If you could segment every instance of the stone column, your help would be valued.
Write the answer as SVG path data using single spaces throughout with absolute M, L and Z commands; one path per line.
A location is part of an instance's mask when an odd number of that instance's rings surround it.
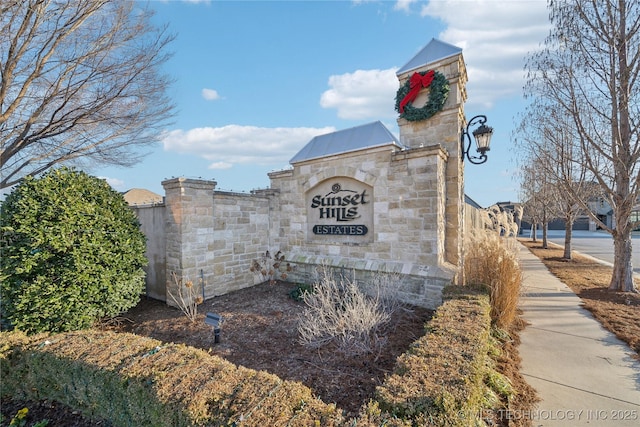
M 429 119 L 423 121 L 413 122 L 398 117 L 401 143 L 410 148 L 427 147 L 433 145 L 439 145 L 447 151 L 448 157 L 445 171 L 446 183 L 444 191 L 439 197 L 445 198 L 445 224 L 439 224 L 439 235 L 444 235 L 445 262 L 455 267 L 461 272 L 463 252 L 464 234 L 464 164 L 461 158 L 460 139 L 462 126 L 465 122 L 464 111 L 464 103 L 466 99 L 466 89 L 467 75 L 463 57 L 461 52 L 455 55 L 450 56 L 408 71 L 398 76 L 401 86 L 416 72 L 431 70 L 439 71 L 447 78 L 450 88 L 448 98 L 442 110 Z M 424 104 L 428 98 L 429 90 L 424 88 L 413 103 L 416 107 Z M 463 274 L 456 274 L 455 283 L 463 283 Z
M 175 277 L 185 282 L 190 281 L 195 285 L 199 284 L 202 277 L 208 277 L 213 273 L 209 271 L 213 264 L 209 256 L 208 245 L 213 240 L 214 230 L 213 194 L 217 183 L 212 181 L 182 178 L 183 177 L 162 181 L 165 192 L 166 216 L 166 281 L 167 305 L 175 305 L 169 294 L 171 291 L 175 296 L 177 291 Z

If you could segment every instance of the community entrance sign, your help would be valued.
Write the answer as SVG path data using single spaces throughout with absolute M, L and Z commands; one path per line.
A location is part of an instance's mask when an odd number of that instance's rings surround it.
M 338 177 L 324 181 L 308 191 L 306 195 L 308 234 L 310 240 L 320 239 L 326 240 L 340 241 L 347 237 L 350 241 L 361 242 L 367 242 L 372 241 L 373 218 L 373 188 L 365 183 L 346 177 Z
M 166 211 L 155 221 L 164 225 L 166 235 L 159 243 L 160 250 L 166 249 L 166 289 L 172 289 L 169 273 L 204 283 L 204 299 L 255 284 L 264 278 L 254 276 L 250 268 L 252 261 L 266 253 L 280 252 L 291 267 L 287 280 L 298 283 L 313 283 L 319 265 L 347 271 L 360 283 L 368 283 L 379 274 L 398 273 L 397 296 L 400 300 L 432 308 L 442 303 L 442 288 L 452 283 L 462 284 L 464 221 L 463 163 L 461 159 L 460 134 L 465 124 L 463 107 L 466 96 L 466 70 L 460 48 L 433 39 L 424 49 L 396 72 L 400 88 L 396 95 L 399 137 L 378 121 L 315 136 L 289 161 L 291 168 L 269 172 L 270 187 L 247 194 L 215 190 L 216 182 L 181 178 L 164 181 Z

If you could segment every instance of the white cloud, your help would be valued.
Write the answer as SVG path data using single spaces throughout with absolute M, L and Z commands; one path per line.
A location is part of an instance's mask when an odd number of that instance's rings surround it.
M 397 10 L 401 10 L 406 12 L 410 12 L 411 3 L 412 4 L 414 3 L 418 0 L 397 0 L 395 6 L 394 4 L 394 9 Z
M 223 170 L 230 169 L 233 167 L 233 164 L 225 162 L 216 162 L 211 164 L 210 164 L 208 168 L 209 169 Z
M 220 99 L 220 95 L 219 94 L 216 90 L 207 88 L 203 88 L 201 92 L 203 98 L 207 100 L 216 100 Z
M 124 187 L 125 183 L 123 180 L 116 178 L 101 176 L 97 178 L 99 178 L 104 180 L 114 189 L 118 191 L 124 191 Z
M 338 116 L 343 119 L 352 119 L 356 120 L 367 119 L 377 119 L 387 117 L 395 117 L 394 106 L 389 104 L 389 99 L 393 99 L 398 89 L 398 81 L 396 75 L 397 68 L 382 70 L 358 70 L 354 72 L 330 76 L 328 83 L 330 89 L 321 94 L 320 105 L 324 108 L 336 108 Z
M 315 136 L 335 131 L 334 127 L 316 128 L 265 128 L 253 126 L 228 125 L 221 127 L 208 127 L 196 128 L 186 131 L 179 129 L 165 133 L 162 139 L 164 150 L 195 155 L 210 161 L 209 169 L 229 169 L 235 164 L 279 165 L 287 162 L 308 142 Z
M 527 54 L 536 50 L 547 35 L 550 27 L 545 0 L 513 0 L 508 2 L 492 0 L 458 1 L 431 1 L 422 7 L 421 16 L 428 16 L 442 20 L 448 27 L 437 38 L 463 49 L 469 80 L 467 88 L 468 96 L 468 103 L 490 107 L 498 98 L 520 95 L 524 80 L 524 60 Z
M 468 105 L 490 108 L 498 99 L 521 95 L 524 82 L 524 61 L 527 54 L 538 49 L 550 29 L 545 0 L 513 0 L 509 2 L 493 0 L 433 0 L 422 7 L 421 15 L 442 20 L 448 28 L 436 37 L 463 49 L 469 80 L 467 87 Z M 328 83 L 329 88 L 321 95 L 320 104 L 323 108 L 335 108 L 339 118 L 357 120 L 395 118 L 397 114 L 389 100 L 394 98 L 398 88 L 396 68 L 383 70 L 358 70 L 354 72 L 330 76 Z M 399 11 L 410 12 L 415 0 L 397 0 L 393 8 Z

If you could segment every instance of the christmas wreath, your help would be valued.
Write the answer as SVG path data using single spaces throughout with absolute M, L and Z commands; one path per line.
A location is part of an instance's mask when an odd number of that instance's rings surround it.
M 416 71 L 397 91 L 395 108 L 401 117 L 409 121 L 419 121 L 428 119 L 441 111 L 447 99 L 449 91 L 449 84 L 447 78 L 441 73 L 433 70 L 417 73 Z M 414 107 L 412 103 L 415 99 L 422 88 L 426 88 L 430 87 L 429 99 L 423 107 L 419 108 Z

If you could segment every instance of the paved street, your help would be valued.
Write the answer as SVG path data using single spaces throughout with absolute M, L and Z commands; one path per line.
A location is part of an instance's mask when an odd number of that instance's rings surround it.
M 608 233 L 600 231 L 596 232 L 582 231 L 573 231 L 572 242 L 572 248 L 573 250 L 596 258 L 611 264 L 613 263 L 614 259 L 613 239 Z M 632 238 L 633 247 L 632 262 L 635 273 L 640 274 L 640 233 L 634 232 Z M 549 241 L 564 246 L 564 230 L 548 230 L 548 237 Z M 528 237 L 530 234 L 528 230 L 525 230 L 521 237 Z M 542 231 L 537 233 L 538 238 L 542 239 Z

